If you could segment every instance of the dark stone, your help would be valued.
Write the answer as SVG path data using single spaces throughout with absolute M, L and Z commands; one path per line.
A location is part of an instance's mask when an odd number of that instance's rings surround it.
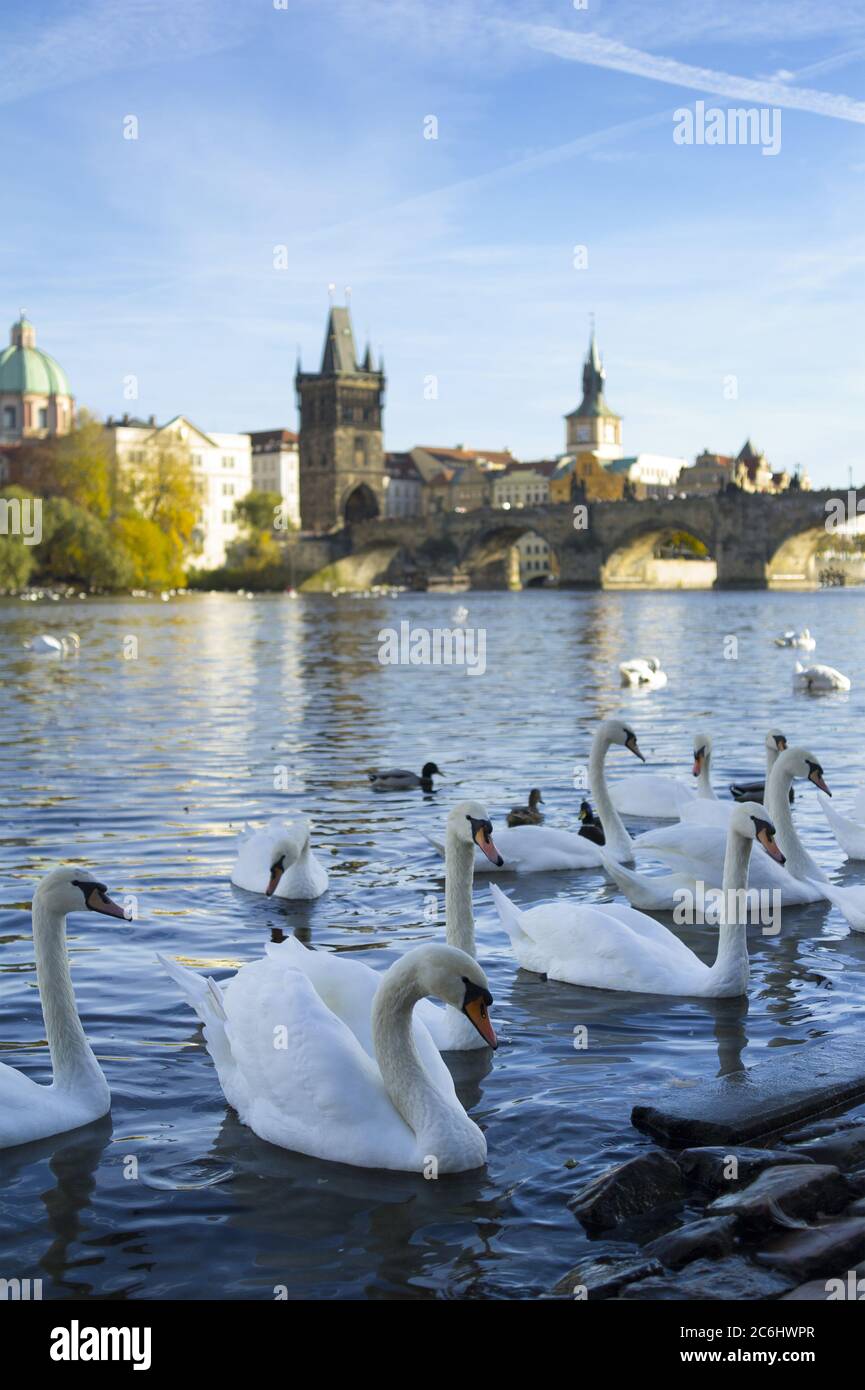
M 845 1216 L 860 1216 L 865 1215 L 865 1197 L 859 1197 L 845 1211 Z
M 813 1217 L 822 1212 L 837 1212 L 848 1202 L 849 1196 L 846 1182 L 837 1169 L 829 1166 L 791 1164 L 767 1169 L 745 1188 L 718 1198 L 709 1205 L 708 1212 L 718 1215 L 734 1215 L 742 1229 L 748 1231 L 768 1230 L 790 1218 Z
M 737 1222 L 734 1216 L 705 1218 L 682 1226 L 658 1238 L 643 1248 L 643 1253 L 653 1257 L 669 1268 L 678 1268 L 700 1258 L 717 1258 L 730 1253 L 734 1245 Z
M 773 1150 L 721 1145 L 687 1149 L 677 1156 L 679 1165 L 685 1178 L 713 1192 L 728 1192 L 743 1186 L 768 1168 L 802 1161 L 797 1154 L 795 1160 L 789 1151 Z M 725 1176 L 731 1159 L 735 1157 L 738 1175 L 735 1179 Z
M 865 1052 L 858 1037 L 852 1035 L 793 1048 L 781 1049 L 749 1069 L 707 1081 L 682 1093 L 673 1094 L 667 1087 L 656 1105 L 645 1104 L 633 1108 L 632 1124 L 659 1142 L 677 1148 L 716 1144 L 737 1144 L 788 1131 L 798 1123 L 865 1096 Z
M 724 1300 L 759 1301 L 777 1298 L 792 1286 L 790 1278 L 776 1271 L 757 1267 L 740 1255 L 718 1261 L 703 1260 L 690 1264 L 681 1273 L 660 1278 L 653 1277 L 626 1285 L 618 1296 L 620 1300 L 686 1301 L 703 1300 L 719 1301 Z
M 844 1170 L 855 1168 L 865 1160 L 865 1124 L 855 1127 L 845 1129 L 823 1137 L 818 1137 L 796 1146 L 795 1150 L 797 1158 L 802 1154 L 812 1157 L 816 1162 L 832 1164 Z
M 639 1216 L 680 1197 L 683 1190 L 682 1177 L 677 1164 L 669 1155 L 661 1152 L 648 1152 L 607 1170 L 589 1183 L 569 1200 L 568 1205 L 588 1232 L 596 1232 L 613 1228 L 629 1218 Z
M 861 1264 L 852 1270 L 835 1271 L 833 1275 L 810 1281 L 793 1289 L 783 1297 L 783 1301 L 865 1301 L 865 1264 Z
M 584 1262 L 571 1271 L 555 1285 L 554 1293 L 572 1295 L 576 1286 L 585 1287 L 589 1301 L 614 1298 L 626 1284 L 635 1280 L 663 1273 L 661 1265 L 655 1259 L 635 1258 L 613 1254 Z
M 784 1142 L 793 1144 L 804 1143 L 810 1140 L 835 1135 L 840 1131 L 857 1127 L 863 1123 L 862 1115 L 854 1118 L 846 1118 L 836 1117 L 812 1122 L 782 1136 Z
M 865 1219 L 858 1217 L 795 1231 L 786 1232 L 770 1241 L 755 1257 L 758 1262 L 798 1279 L 806 1280 L 831 1274 L 841 1268 L 850 1267 L 865 1258 Z
M 850 1194 L 855 1197 L 865 1196 L 865 1169 L 860 1169 L 852 1173 L 845 1174 Z

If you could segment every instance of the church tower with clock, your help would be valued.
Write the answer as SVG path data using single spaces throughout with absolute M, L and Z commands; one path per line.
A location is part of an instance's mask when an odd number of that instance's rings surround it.
M 593 327 L 582 376 L 583 397 L 578 407 L 566 416 L 566 452 L 571 455 L 593 455 L 602 465 L 622 457 L 622 418 L 611 410 L 605 401 L 604 390 L 606 375 L 598 349 L 595 333 Z

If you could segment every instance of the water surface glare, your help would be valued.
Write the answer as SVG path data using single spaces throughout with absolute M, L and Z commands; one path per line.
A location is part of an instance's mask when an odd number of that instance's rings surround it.
M 196 1021 L 154 959 L 157 949 L 224 976 L 260 954 L 276 928 L 320 949 L 353 950 L 378 969 L 439 931 L 427 918 L 434 899 L 443 911 L 442 864 L 419 831 L 440 826 L 455 799 L 478 797 L 496 823 L 536 785 L 543 789 L 549 825 L 577 828 L 574 765 L 585 765 L 596 720 L 622 711 L 634 725 L 652 771 L 689 774 L 693 732 L 711 731 L 716 785 L 763 771 L 763 735 L 772 724 L 817 754 L 842 812 L 865 777 L 862 764 L 865 592 L 818 593 L 480 593 L 373 598 L 189 596 L 170 601 L 0 602 L 2 881 L 0 1058 L 42 1081 L 50 1075 L 30 937 L 29 901 L 39 876 L 62 861 L 98 869 L 115 897 L 135 895 L 139 919 L 128 926 L 84 913 L 69 918 L 69 941 L 79 1010 L 114 1094 L 111 1118 L 73 1134 L 0 1153 L 0 1278 L 42 1278 L 44 1298 L 270 1299 L 281 1285 L 292 1298 L 538 1297 L 590 1250 L 613 1249 L 615 1242 L 589 1242 L 565 1203 L 588 1178 L 648 1145 L 629 1123 L 631 1107 L 792 1045 L 861 1026 L 865 943 L 827 903 L 784 910 L 780 937 L 749 930 L 752 976 L 749 1000 L 680 1000 L 578 989 L 518 971 L 491 904 L 485 875 L 474 882 L 479 955 L 494 992 L 499 1052 L 451 1056 L 461 1098 L 488 1137 L 487 1169 L 436 1181 L 327 1164 L 266 1146 L 227 1110 Z M 236 830 L 246 821 L 294 810 L 312 815 L 314 846 L 331 874 L 330 891 L 311 905 L 263 899 L 229 885 Z M 486 629 L 486 671 L 379 665 L 378 632 L 386 626 L 449 626 L 461 606 L 468 626 Z M 841 667 L 854 681 L 849 695 L 792 695 L 793 653 L 773 649 L 772 634 L 807 625 L 818 638 L 814 659 Z M 798 784 L 794 813 L 806 845 L 843 883 L 865 882 L 865 865 L 848 863 L 828 831 L 813 788 Z M 610 897 L 598 871 L 497 878 L 524 906 L 556 896 Z M 450 775 L 434 795 L 371 793 L 364 770 L 389 763 L 418 769 L 433 759 Z M 617 663 L 631 655 L 659 655 L 670 684 L 647 697 L 618 689 Z M 37 632 L 79 633 L 81 654 L 67 660 L 34 657 L 21 645 Z M 715 933 L 699 927 L 679 932 L 706 961 L 714 958 Z M 639 772 L 637 761 L 618 748 L 607 757 L 610 779 Z M 588 1048 L 574 1048 L 574 1028 L 588 1027 Z M 124 659 L 124 638 L 137 637 L 138 658 Z M 725 659 L 725 637 L 738 639 L 738 660 Z M 289 791 L 274 790 L 276 768 L 284 768 Z

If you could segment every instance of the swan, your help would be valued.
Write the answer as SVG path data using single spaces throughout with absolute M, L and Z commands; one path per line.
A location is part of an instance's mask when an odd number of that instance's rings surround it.
M 449 814 L 446 826 L 445 875 L 446 942 L 474 959 L 476 952 L 472 893 L 476 845 L 490 862 L 501 863 L 501 857 L 493 840 L 493 828 L 485 808 L 477 801 L 464 801 L 456 805 Z M 428 1000 L 423 1000 L 417 1005 L 416 1016 L 426 1027 L 439 1051 L 471 1050 L 485 1046 L 485 1040 L 460 1011 L 449 1006 L 444 1009 Z
M 812 652 L 816 647 L 816 640 L 811 636 L 809 628 L 805 628 L 798 635 L 794 629 L 789 629 L 780 637 L 774 639 L 775 645 L 780 648 L 796 648 Z
M 667 683 L 667 675 L 662 669 L 658 658 L 653 657 L 648 659 L 640 658 L 635 658 L 620 664 L 619 670 L 622 687 L 637 687 L 643 689 L 656 689 L 664 687 Z
M 372 771 L 367 774 L 373 791 L 400 791 L 420 788 L 426 791 L 434 791 L 433 776 L 445 776 L 434 762 L 426 762 L 419 775 L 404 769 L 385 769 Z
M 853 931 L 865 933 L 865 885 L 839 886 L 824 881 L 814 882 L 814 887 L 820 890 L 821 896 L 826 898 L 840 911 Z
M 227 1102 L 261 1139 L 289 1150 L 358 1167 L 417 1172 L 453 1173 L 484 1166 L 487 1141 L 457 1099 L 452 1079 L 425 1027 L 413 1015 L 417 1003 L 431 993 L 465 1014 L 491 1048 L 498 1045 L 487 1011 L 492 1001 L 485 974 L 473 958 L 451 946 L 433 942 L 410 950 L 381 975 L 359 961 L 306 949 L 293 936 L 278 944 L 268 943 L 265 957 L 240 968 L 224 989 L 160 954 L 159 960 L 204 1025 L 205 1040 Z
M 534 788 L 530 790 L 528 802 L 526 806 L 512 808 L 506 819 L 508 827 L 513 827 L 523 825 L 541 825 L 544 820 L 544 815 L 538 808 L 539 804 L 544 804 L 540 789 Z
M 279 898 L 312 900 L 320 896 L 328 889 L 328 874 L 310 847 L 310 822 L 305 816 L 295 821 L 285 821 L 275 817 L 264 829 L 254 830 L 247 826 L 239 840 L 237 857 L 230 876 L 231 883 L 246 890 Z
M 77 633 L 70 632 L 66 637 L 58 638 L 50 634 L 40 634 L 33 638 L 31 642 L 24 644 L 25 648 L 39 654 L 61 656 L 65 657 L 77 653 L 80 648 L 80 639 Z
M 678 778 L 663 775 L 631 776 L 613 785 L 610 791 L 614 806 L 620 813 L 648 819 L 666 819 L 681 818 L 685 808 L 697 800 L 713 803 L 717 799 L 711 781 L 712 740 L 708 734 L 697 734 L 694 740 L 693 776 L 696 780 L 696 791 Z
M 618 991 L 710 997 L 732 997 L 746 994 L 749 974 L 746 925 L 741 919 L 739 894 L 747 887 L 752 842 L 757 838 L 768 854 L 783 859 L 774 841 L 774 829 L 763 807 L 755 803 L 737 804 L 727 831 L 719 918 L 720 922 L 716 960 L 711 967 L 704 964 L 677 936 L 652 918 L 618 903 L 599 906 L 568 902 L 553 902 L 522 911 L 495 885 L 490 886 L 502 925 L 509 934 L 520 967 L 571 984 Z
M 76 1006 L 66 943 L 66 914 L 87 910 L 126 921 L 124 909 L 108 897 L 106 887 L 82 869 L 65 866 L 47 873 L 35 892 L 32 905 L 32 922 L 37 980 L 53 1074 L 51 1085 L 38 1084 L 15 1068 L 0 1063 L 0 1149 L 39 1140 L 92 1122 L 109 1112 L 111 1101 L 108 1085 L 83 1030 Z
M 786 859 L 784 868 L 761 856 L 751 866 L 752 887 L 780 891 L 782 906 L 819 901 L 825 896 L 814 884 L 825 880 L 826 876 L 803 846 L 793 823 L 788 794 L 794 777 L 806 778 L 821 790 L 829 793 L 819 761 L 802 747 L 786 750 L 778 756 L 770 776 L 766 800 L 766 810 L 776 828 L 778 843 Z M 673 874 L 653 878 L 629 872 L 605 859 L 607 870 L 631 902 L 639 902 L 655 910 L 673 910 L 674 894 L 683 879 L 692 883 L 699 880 L 715 886 L 721 881 L 725 850 L 725 836 L 722 828 L 682 822 L 678 825 L 650 830 L 637 837 L 633 843 L 638 850 L 646 850 L 664 862 L 673 870 Z
M 818 664 L 805 667 L 797 660 L 793 675 L 793 691 L 801 690 L 810 693 L 818 693 L 826 691 L 850 691 L 852 684 L 851 680 L 841 672 L 831 666 Z
M 843 816 L 832 807 L 824 794 L 818 793 L 818 800 L 835 838 L 850 860 L 865 859 L 865 826 Z
M 580 834 L 544 826 L 518 826 L 499 830 L 496 834 L 498 861 L 477 849 L 475 853 L 475 872 L 488 872 L 498 868 L 522 873 L 600 867 L 603 861 L 598 846 Z M 623 746 L 644 761 L 635 732 L 621 720 L 605 720 L 599 725 L 593 738 L 589 762 L 589 779 L 598 807 L 607 845 L 617 860 L 628 862 L 632 857 L 631 838 L 610 800 L 604 772 L 604 762 L 607 750 L 614 744 Z M 440 854 L 445 853 L 445 844 L 439 835 L 422 832 Z
M 766 759 L 766 771 L 764 780 L 731 784 L 730 789 L 731 794 L 735 800 L 754 800 L 762 802 L 771 772 L 779 753 L 787 749 L 788 743 L 786 736 L 779 729 L 772 729 L 767 732 L 765 739 Z

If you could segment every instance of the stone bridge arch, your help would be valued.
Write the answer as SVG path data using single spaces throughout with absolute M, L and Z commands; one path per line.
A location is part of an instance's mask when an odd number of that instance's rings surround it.
M 494 522 L 483 527 L 462 544 L 458 566 L 469 578 L 472 587 L 521 587 L 519 544 L 523 540 L 531 544 L 534 537 L 546 547 L 546 555 L 539 553 L 536 558 L 548 560 L 548 571 L 526 569 L 526 565 L 536 557 L 523 556 L 523 587 L 529 587 L 548 573 L 557 583 L 561 568 L 557 536 L 547 517 L 530 512 L 525 515 L 516 512 L 501 512 Z
M 605 527 L 601 537 L 600 582 L 603 588 L 711 588 L 716 584 L 718 572 L 716 515 L 700 498 L 679 504 L 662 502 L 638 502 L 628 505 L 628 514 L 609 519 L 619 524 Z

